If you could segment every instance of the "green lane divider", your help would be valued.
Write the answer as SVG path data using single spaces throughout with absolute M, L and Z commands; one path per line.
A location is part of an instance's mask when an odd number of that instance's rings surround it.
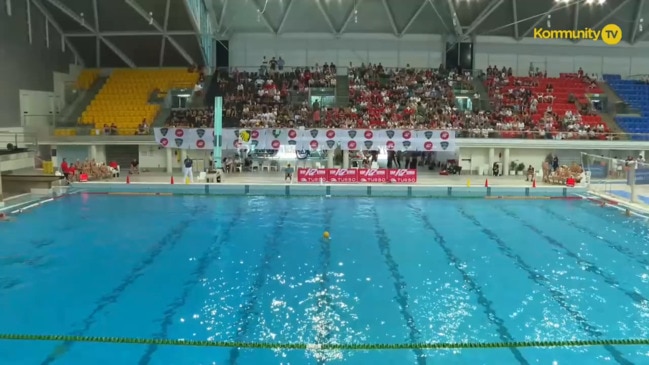
M 12 334 L 0 334 L 0 340 L 37 341 L 76 342 L 122 344 L 174 346 L 210 347 L 251 349 L 322 350 L 410 350 L 415 349 L 430 350 L 453 349 L 485 349 L 537 347 L 555 348 L 562 347 L 613 346 L 649 345 L 649 339 L 622 339 L 600 340 L 564 341 L 532 341 L 510 342 L 472 343 L 427 343 L 405 344 L 317 344 L 295 343 L 260 343 L 221 341 L 209 341 L 166 339 L 108 337 L 95 337 L 64 335 Z

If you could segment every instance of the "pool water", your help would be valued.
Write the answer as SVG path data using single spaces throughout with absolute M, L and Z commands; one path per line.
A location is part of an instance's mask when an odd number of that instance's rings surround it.
M 333 343 L 394 344 L 432 342 L 508 342 L 515 341 L 647 338 L 649 330 L 649 245 L 646 222 L 584 201 L 511 201 L 366 198 L 176 197 L 140 197 L 77 194 L 49 203 L 0 225 L 0 333 L 51 334 L 277 343 Z M 0 364 L 140 364 L 284 364 L 549 364 L 647 364 L 649 351 L 643 346 L 603 346 L 553 349 L 523 348 L 447 350 L 389 350 L 351 351 L 242 349 L 21 341 L 0 341 Z M 331 241 L 323 241 L 322 232 L 331 231 Z

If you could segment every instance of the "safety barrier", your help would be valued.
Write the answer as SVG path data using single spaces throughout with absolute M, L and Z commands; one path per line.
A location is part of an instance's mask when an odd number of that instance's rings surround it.
M 90 183 L 76 183 L 72 185 L 77 190 L 94 193 L 141 195 L 218 195 L 235 196 L 239 195 L 256 196 L 294 196 L 350 197 L 449 198 L 470 198 L 505 199 L 509 198 L 530 199 L 575 198 L 577 194 L 586 194 L 586 188 L 546 187 L 533 188 L 527 187 L 488 187 L 397 185 L 393 184 L 377 185 L 347 184 L 289 184 L 285 185 L 279 184 L 272 185 L 252 184 L 156 184 L 134 183 L 129 184 L 119 183 Z
M 0 340 L 75 342 L 98 343 L 147 345 L 168 346 L 203 347 L 237 348 L 246 349 L 270 349 L 303 350 L 313 349 L 322 350 L 345 350 L 349 351 L 368 350 L 411 350 L 415 349 L 428 350 L 457 349 L 488 349 L 511 348 L 527 348 L 531 347 L 542 348 L 575 347 L 649 345 L 649 339 L 612 339 L 606 340 L 602 339 L 584 340 L 500 342 L 468 343 L 435 343 L 371 344 L 325 344 L 249 342 L 188 340 L 170 339 L 135 338 L 109 337 L 92 337 L 68 335 L 11 334 L 0 334 Z

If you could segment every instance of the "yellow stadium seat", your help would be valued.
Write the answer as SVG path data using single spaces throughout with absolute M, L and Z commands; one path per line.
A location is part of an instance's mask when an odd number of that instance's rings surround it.
M 160 105 L 152 105 L 148 103 L 151 93 L 155 91 L 166 94 L 171 89 L 181 87 L 192 87 L 198 82 L 199 74 L 189 72 L 185 69 L 157 69 L 151 70 L 126 69 L 122 70 L 115 70 L 94 99 L 82 114 L 80 124 L 93 125 L 97 128 L 103 128 L 103 125 L 115 123 L 119 129 L 124 129 L 123 135 L 134 134 L 139 124 L 144 120 L 151 123 L 160 110 Z

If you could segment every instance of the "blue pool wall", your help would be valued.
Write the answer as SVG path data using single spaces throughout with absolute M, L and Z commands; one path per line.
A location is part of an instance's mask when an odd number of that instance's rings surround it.
M 487 187 L 446 186 L 364 185 L 300 185 L 294 184 L 284 185 L 242 184 L 192 184 L 186 185 L 152 184 L 77 183 L 73 184 L 72 191 L 80 191 L 92 193 L 103 193 L 184 195 L 188 194 L 197 195 L 256 196 L 295 196 L 370 197 L 407 197 L 422 198 L 426 197 L 441 198 L 469 198 L 500 197 L 561 198 L 576 197 L 587 192 L 586 188 L 546 187 L 537 188 L 525 187 Z

